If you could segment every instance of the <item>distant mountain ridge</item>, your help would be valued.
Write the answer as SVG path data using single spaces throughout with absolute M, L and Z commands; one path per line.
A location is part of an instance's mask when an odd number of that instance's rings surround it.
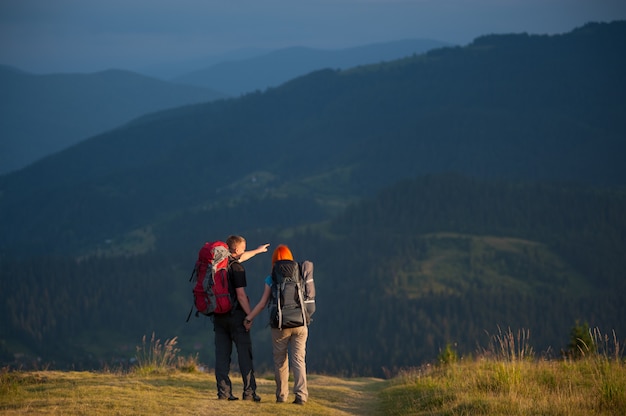
M 94 135 L 113 129 L 141 115 L 159 110 L 219 99 L 225 95 L 206 88 L 174 84 L 127 71 L 111 70 L 88 74 L 59 74 L 35 75 L 7 66 L 0 66 L 0 114 L 0 175 L 23 167 L 46 155 L 56 152 Z
M 259 51 L 257 57 L 218 63 L 206 70 L 201 70 L 166 82 L 125 70 L 111 70 L 88 74 L 57 74 L 35 75 L 10 66 L 0 65 L 0 87 L 3 91 L 0 104 L 3 115 L 0 122 L 0 175 L 24 167 L 40 158 L 95 135 L 117 127 L 136 117 L 159 110 L 212 100 L 277 85 L 322 67 L 343 68 L 402 57 L 445 45 L 441 42 L 426 40 L 403 40 L 330 51 L 295 47 L 263 54 Z
M 256 91 L 262 91 L 270 87 L 275 87 L 298 76 L 304 75 L 313 71 L 323 69 L 341 69 L 399 59 L 416 54 L 420 54 L 429 50 L 451 45 L 440 41 L 424 39 L 406 39 L 397 41 L 373 44 L 357 47 L 334 50 L 324 50 L 305 47 L 292 47 L 278 50 L 251 58 L 222 62 L 207 68 L 174 78 L 173 81 L 192 85 L 203 86 L 225 92 L 233 96 Z

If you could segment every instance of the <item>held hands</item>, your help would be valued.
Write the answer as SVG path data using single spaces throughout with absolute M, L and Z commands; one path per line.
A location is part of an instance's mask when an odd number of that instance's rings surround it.
M 247 332 L 251 329 L 252 324 L 252 320 L 248 319 L 248 317 L 246 317 L 243 322 L 243 324 Z

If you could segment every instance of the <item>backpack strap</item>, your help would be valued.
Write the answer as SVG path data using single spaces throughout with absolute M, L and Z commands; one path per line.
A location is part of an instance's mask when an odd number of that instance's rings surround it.
M 193 269 L 190 277 L 189 282 L 191 282 L 194 276 L 197 274 L 198 264 L 196 264 Z
M 193 269 L 190 277 L 189 282 L 192 282 L 193 279 L 196 274 L 197 274 L 198 264 L 196 264 Z M 186 320 L 188 323 L 193 312 L 195 306 L 193 302 L 192 301 L 192 305 Z
M 282 285 L 276 285 L 278 286 L 277 291 L 277 302 L 278 322 L 278 329 L 282 331 L 282 313 L 281 302 L 281 298 L 283 295 L 284 284 Z
M 228 258 L 227 269 L 227 274 L 229 290 L 229 294 L 231 297 L 231 301 L 232 307 L 230 313 L 234 313 L 234 311 L 239 305 L 238 298 L 237 300 L 236 288 L 234 288 L 233 282 L 231 276 L 231 267 L 232 263 L 236 262 L 238 260 L 233 259 L 229 254 Z M 231 287 L 234 294 L 235 295 L 232 294 L 231 289 Z
M 303 319 L 305 326 L 308 325 L 309 321 L 309 317 L 304 303 L 304 292 L 303 288 L 301 284 L 302 280 L 302 276 L 299 282 L 296 283 L 296 287 L 297 287 L 301 310 L 302 311 Z

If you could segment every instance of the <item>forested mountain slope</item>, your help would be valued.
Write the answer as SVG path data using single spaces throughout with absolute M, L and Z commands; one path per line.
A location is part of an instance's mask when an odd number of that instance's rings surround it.
M 576 320 L 600 327 L 605 334 L 614 329 L 621 340 L 626 332 L 623 272 L 626 261 L 623 255 L 626 249 L 626 194 L 622 191 L 604 191 L 572 185 L 489 182 L 445 174 L 404 181 L 380 192 L 377 196 L 354 205 L 327 223 L 298 229 L 245 233 L 251 246 L 264 242 L 289 244 L 298 260 L 314 260 L 318 307 L 310 331 L 308 363 L 311 371 L 358 375 L 382 375 L 387 371 L 434 360 L 449 341 L 460 353 L 469 353 L 499 328 L 528 329 L 535 352 L 557 358 Z M 42 357 L 64 367 L 90 368 L 109 361 L 129 359 L 142 335 L 154 332 L 163 339 L 177 336 L 184 353 L 198 353 L 202 362 L 213 365 L 211 322 L 205 318 L 184 322 L 191 303 L 191 289 L 187 281 L 196 253 L 184 255 L 163 251 L 128 257 L 94 257 L 80 261 L 40 255 L 23 261 L 0 257 L 0 271 L 3 277 L 0 288 L 6 300 L 2 310 L 5 363 L 13 361 L 9 352 L 22 352 L 28 357 Z M 253 332 L 258 369 L 271 369 L 271 345 L 264 312 L 256 321 Z M 271 261 L 268 253 L 248 261 L 249 295 L 253 302 L 259 298 Z
M 608 24 L 591 24 L 565 35 L 551 36 L 512 35 L 483 37 L 464 48 L 439 49 L 422 56 L 345 71 L 325 70 L 291 81 L 278 88 L 233 99 L 157 113 L 91 139 L 20 172 L 0 178 L 0 206 L 2 233 L 0 248 L 33 247 L 54 238 L 56 250 L 83 249 L 160 221 L 188 215 L 230 201 L 233 214 L 251 198 L 280 199 L 287 193 L 309 200 L 314 216 L 342 206 L 340 202 L 365 195 L 396 180 L 421 174 L 452 171 L 485 177 L 543 180 L 567 180 L 606 185 L 625 185 L 626 166 L 621 159 L 626 150 L 626 101 L 626 57 L 622 52 L 626 22 Z M 260 213 L 249 219 L 254 227 L 264 227 L 272 219 Z M 299 222 L 307 223 L 311 219 L 299 213 Z

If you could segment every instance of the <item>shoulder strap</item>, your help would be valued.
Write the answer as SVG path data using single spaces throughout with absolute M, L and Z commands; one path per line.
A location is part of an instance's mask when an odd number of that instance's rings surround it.
M 229 284 L 233 283 L 232 282 L 231 278 L 232 274 L 232 264 L 237 261 L 238 260 L 236 260 L 229 256 L 228 258 L 227 269 L 227 273 L 229 280 Z
M 234 287 L 232 279 L 232 264 L 238 260 L 234 259 L 229 255 L 228 259 L 227 270 L 227 276 L 229 288 L 229 292 L 231 299 L 232 306 L 231 313 L 239 306 L 239 302 L 238 302 L 236 290 Z

